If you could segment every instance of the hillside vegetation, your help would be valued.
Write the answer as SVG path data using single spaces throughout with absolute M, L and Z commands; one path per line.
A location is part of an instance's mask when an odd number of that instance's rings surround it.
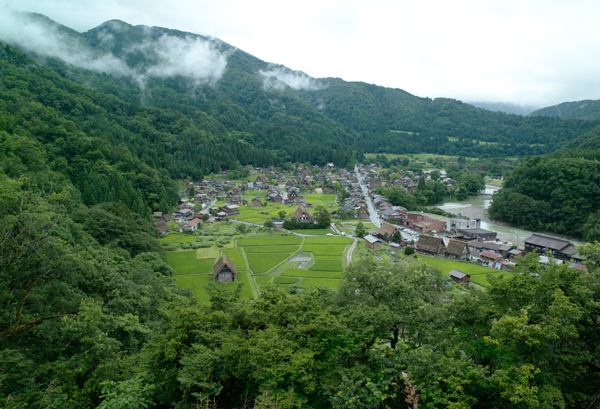
M 600 100 L 581 100 L 583 101 L 566 102 L 553 106 L 540 109 L 529 114 L 532 116 L 542 116 L 566 118 L 594 120 L 596 121 L 600 120 Z

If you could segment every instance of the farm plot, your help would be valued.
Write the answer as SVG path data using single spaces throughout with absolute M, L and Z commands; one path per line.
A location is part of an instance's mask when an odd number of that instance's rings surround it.
M 305 287 L 312 287 L 316 286 L 325 287 L 336 288 L 342 280 L 337 279 L 319 278 L 304 278 L 300 284 L 300 286 Z
M 287 245 L 298 245 L 302 243 L 302 237 L 292 236 L 271 236 L 267 237 L 243 238 L 237 240 L 237 246 L 264 246 Z
M 305 198 L 307 202 L 311 203 L 316 204 L 320 203 L 335 202 L 336 194 L 307 194 Z
M 187 274 L 200 274 L 209 273 L 212 269 L 214 265 L 214 258 L 200 259 L 196 259 L 196 250 L 191 251 L 169 252 L 166 255 L 167 263 L 175 270 L 178 275 Z
M 343 267 L 341 261 L 316 261 L 314 265 L 309 268 L 310 271 L 330 271 L 341 272 L 343 271 Z
M 340 261 L 340 255 L 331 256 L 329 255 L 314 255 L 313 258 L 317 261 Z
M 208 274 L 202 275 L 196 275 L 176 276 L 175 281 L 178 287 L 182 289 L 190 289 L 200 302 L 207 303 L 209 302 L 209 298 L 206 290 L 206 286 L 214 280 L 212 275 Z
M 248 246 L 244 247 L 244 250 L 247 254 L 252 253 L 292 253 L 298 250 L 299 246 L 284 245 L 279 246 Z
M 305 237 L 305 245 L 316 244 L 328 244 L 326 245 L 335 244 L 350 244 L 354 241 L 350 238 L 341 236 L 337 236 L 331 237 L 328 236 L 324 237 Z
M 288 253 L 249 253 L 247 257 L 250 267 L 254 274 L 260 274 L 265 273 L 275 266 L 289 257 L 291 255 Z
M 498 272 L 498 270 L 491 269 L 487 267 L 484 267 L 464 262 L 452 261 L 454 260 L 435 258 L 418 256 L 418 259 L 425 263 L 439 268 L 442 273 L 447 273 L 454 269 L 456 269 L 472 276 L 474 275 L 481 274 Z
M 194 241 L 196 237 L 192 235 L 188 234 L 180 234 L 174 233 L 176 234 L 170 234 L 165 237 L 160 238 L 158 242 L 165 243 L 189 243 Z
M 487 274 L 479 274 L 475 275 L 471 275 L 470 281 L 474 283 L 480 285 L 484 287 L 488 287 L 491 285 L 490 284 L 487 278 Z M 497 278 L 501 276 L 505 279 L 512 279 L 515 275 L 514 273 L 504 272 L 493 272 L 495 273 L 490 273 L 493 277 Z
M 311 271 L 300 269 L 291 268 L 282 272 L 279 276 L 292 277 L 299 277 L 322 278 L 332 278 L 338 279 L 343 277 L 343 272 L 339 271 Z
M 304 229 L 290 230 L 293 232 L 301 234 L 310 235 L 319 235 L 324 236 L 329 233 L 334 234 L 335 232 L 330 228 L 327 228 L 323 229 Z
M 235 265 L 238 271 L 244 271 L 248 270 L 244 256 L 242 248 L 239 248 L 231 250 L 222 250 L 222 254 L 227 256 Z
M 295 284 L 299 282 L 303 278 L 299 277 L 293 277 L 281 276 L 278 276 L 274 277 L 273 282 L 276 284 Z
M 331 256 L 335 256 L 339 255 L 340 257 L 343 255 L 346 245 L 338 244 L 333 244 L 331 245 L 304 245 L 302 249 L 303 252 L 311 252 L 315 255 Z

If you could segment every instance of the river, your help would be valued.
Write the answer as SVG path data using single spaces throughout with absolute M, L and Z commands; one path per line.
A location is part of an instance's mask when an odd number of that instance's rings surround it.
M 485 192 L 478 197 L 459 202 L 448 202 L 435 206 L 446 211 L 472 219 L 481 219 L 481 227 L 484 229 L 497 232 L 499 240 L 509 242 L 518 245 L 519 248 L 523 249 L 525 239 L 532 235 L 534 232 L 504 225 L 498 224 L 490 220 L 487 214 L 487 210 L 491 203 L 493 193 L 501 188 L 500 187 L 487 184 Z M 569 240 L 572 244 L 584 244 L 584 242 L 574 239 L 552 233 L 545 233 L 539 233 L 546 236 Z

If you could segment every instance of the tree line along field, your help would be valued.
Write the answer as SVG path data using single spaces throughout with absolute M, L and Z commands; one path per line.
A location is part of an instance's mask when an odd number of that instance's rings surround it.
M 206 248 L 195 250 L 168 252 L 166 256 L 167 262 L 175 271 L 175 279 L 179 287 L 190 289 L 202 302 L 209 302 L 206 287 L 213 279 L 213 266 L 221 255 L 226 255 L 236 266 L 238 273 L 238 282 L 244 285 L 241 298 L 248 299 L 257 297 L 261 284 L 269 282 L 286 287 L 296 285 L 300 287 L 317 286 L 336 287 L 343 274 L 343 255 L 348 246 L 354 241 L 350 238 L 338 236 L 310 237 L 288 236 L 267 236 L 265 237 L 243 237 L 235 240 L 235 248 L 231 249 Z M 234 288 L 237 283 L 226 283 L 225 287 Z M 299 255 L 300 262 L 292 261 L 295 255 Z

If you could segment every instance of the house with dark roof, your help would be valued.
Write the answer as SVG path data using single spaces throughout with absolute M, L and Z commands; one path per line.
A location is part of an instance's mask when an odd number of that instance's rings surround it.
M 577 253 L 577 248 L 571 243 L 565 240 L 534 234 L 525 240 L 525 252 L 529 253 L 535 250 L 544 255 L 549 255 L 546 253 L 550 253 L 555 258 L 562 260 L 580 259 Z
M 315 223 L 315 221 L 313 217 L 309 214 L 303 206 L 299 206 L 295 211 L 290 217 L 291 219 L 295 219 L 301 222 L 302 223 Z
M 166 222 L 161 220 L 162 221 L 160 221 L 153 223 L 154 227 L 156 228 L 159 235 L 161 236 L 165 235 L 169 233 L 169 229 Z
M 381 240 L 376 237 L 372 235 L 368 235 L 364 237 L 365 241 L 365 246 L 370 249 L 376 251 L 376 250 L 380 250 L 382 246 L 382 244 Z
M 467 243 L 463 241 L 450 239 L 447 243 L 443 251 L 444 256 L 452 259 L 459 260 L 464 260 L 470 257 L 470 252 L 469 247 Z
M 495 240 L 498 233 L 480 228 L 464 228 L 462 229 L 457 229 L 457 233 L 462 234 L 466 238 L 473 238 L 479 240 Z
M 432 255 L 438 255 L 443 247 L 443 242 L 442 238 L 438 237 L 425 235 L 421 235 L 415 246 L 416 251 L 422 253 Z
M 454 282 L 461 283 L 469 283 L 470 281 L 470 275 L 467 274 L 459 270 L 453 269 L 448 273 L 450 277 Z
M 221 283 L 232 282 L 236 281 L 237 273 L 236 267 L 232 261 L 224 254 L 217 262 L 214 266 L 213 270 L 213 274 L 217 283 Z
M 392 224 L 384 221 L 381 226 L 377 232 L 377 235 L 381 238 L 386 239 L 384 240 L 389 241 L 395 232 L 398 231 L 398 226 Z

